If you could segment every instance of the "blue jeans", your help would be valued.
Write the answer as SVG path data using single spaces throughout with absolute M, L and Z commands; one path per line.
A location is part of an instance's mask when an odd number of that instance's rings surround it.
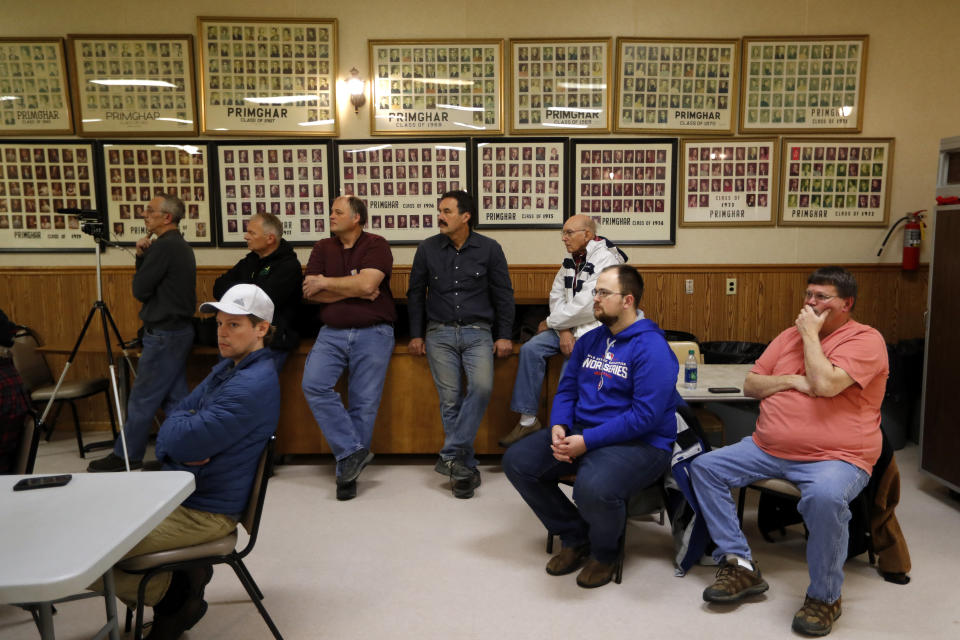
M 546 369 L 546 361 L 551 357 L 561 353 L 559 345 L 559 335 L 551 328 L 536 335 L 521 346 L 519 354 L 519 363 L 511 403 L 511 410 L 518 413 L 537 415 Z M 568 361 L 565 357 L 560 374 L 562 377 Z
M 843 579 L 843 566 L 847 555 L 850 517 L 849 502 L 861 492 L 870 476 L 863 470 L 845 461 L 792 461 L 765 454 L 749 435 L 738 443 L 712 451 L 696 458 L 690 468 L 693 487 L 712 538 L 717 545 L 713 558 L 718 561 L 729 553 L 751 560 L 751 552 L 737 520 L 736 509 L 730 490 L 748 485 L 760 479 L 781 478 L 790 481 L 800 489 L 801 497 L 798 507 L 809 532 L 806 555 L 811 582 L 807 591 L 808 596 L 830 603 L 840 598 Z
M 336 458 L 338 476 L 340 471 L 340 461 L 361 449 L 369 449 L 388 367 L 394 346 L 394 328 L 388 324 L 379 324 L 370 327 L 341 329 L 326 326 L 322 327 L 304 366 L 302 388 L 308 404 Z M 349 410 L 345 408 L 341 396 L 333 389 L 344 370 L 348 368 L 347 389 Z
M 641 441 L 634 441 L 603 447 L 587 452 L 572 463 L 560 462 L 553 457 L 551 449 L 551 429 L 543 429 L 511 445 L 503 456 L 502 467 L 507 477 L 549 532 L 560 536 L 563 547 L 575 547 L 589 543 L 593 557 L 600 562 L 613 563 L 617 558 L 620 538 L 624 530 L 627 503 L 631 496 L 654 483 L 669 469 L 671 452 L 653 447 Z M 559 477 L 576 473 L 573 491 L 574 505 L 558 487 Z M 581 428 L 569 428 L 568 434 L 582 434 Z
M 145 453 L 152 422 L 158 410 L 162 408 L 168 413 L 190 392 L 186 380 L 186 361 L 194 341 L 194 330 L 192 326 L 176 330 L 146 330 L 142 338 L 142 353 L 137 368 L 137 372 L 127 404 L 127 413 L 123 431 L 126 438 L 128 456 L 131 461 L 141 461 Z M 121 439 L 117 438 L 114 444 L 114 454 L 123 458 L 123 449 Z
M 450 326 L 432 322 L 428 324 L 425 340 L 426 354 L 438 394 L 445 439 L 440 455 L 445 461 L 462 456 L 467 466 L 473 468 L 477 465 L 473 445 L 481 421 L 488 405 L 493 385 L 493 342 L 489 326 L 483 323 L 464 326 Z M 461 393 L 461 370 L 466 373 L 467 384 L 465 394 Z

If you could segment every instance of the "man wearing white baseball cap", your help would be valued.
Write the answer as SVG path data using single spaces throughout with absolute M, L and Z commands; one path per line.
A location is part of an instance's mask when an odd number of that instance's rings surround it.
M 277 426 L 280 409 L 280 386 L 272 357 L 264 347 L 270 331 L 275 306 L 265 292 L 254 284 L 240 284 L 229 289 L 218 302 L 202 303 L 199 311 L 217 313 L 218 345 L 222 360 L 215 365 L 211 373 L 169 414 L 157 434 L 156 455 L 165 470 L 185 470 L 195 474 L 196 490 L 169 516 L 128 553 L 128 557 L 207 542 L 232 533 L 247 502 L 262 451 Z M 144 601 L 155 609 L 151 640 L 174 640 L 199 620 L 208 609 L 202 594 L 213 573 L 212 566 L 155 577 L 148 585 Z M 117 595 L 126 603 L 135 603 L 140 576 L 114 570 Z

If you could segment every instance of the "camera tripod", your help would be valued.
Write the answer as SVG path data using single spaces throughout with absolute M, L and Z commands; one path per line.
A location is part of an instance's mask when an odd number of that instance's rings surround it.
M 90 326 L 95 314 L 99 312 L 108 364 L 113 399 L 125 461 L 126 470 L 130 472 L 124 429 L 124 414 L 121 406 L 116 366 L 110 339 L 112 331 L 119 344 L 120 350 L 131 372 L 135 372 L 130 356 L 107 304 L 103 300 L 102 287 L 101 244 L 107 241 L 99 233 L 92 233 L 95 241 L 97 298 L 90 308 L 76 341 L 38 423 L 37 428 L 42 431 L 47 430 L 46 419 L 56 400 L 59 389 L 63 383 Z M 85 449 L 113 443 L 102 442 L 89 444 Z M 110 400 L 108 397 L 108 410 L 113 414 L 113 410 L 109 405 Z

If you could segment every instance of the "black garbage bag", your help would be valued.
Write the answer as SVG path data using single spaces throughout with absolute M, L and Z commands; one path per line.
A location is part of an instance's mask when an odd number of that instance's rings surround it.
M 712 341 L 699 344 L 703 355 L 705 364 L 752 364 L 762 353 L 768 344 L 753 342 L 723 341 Z

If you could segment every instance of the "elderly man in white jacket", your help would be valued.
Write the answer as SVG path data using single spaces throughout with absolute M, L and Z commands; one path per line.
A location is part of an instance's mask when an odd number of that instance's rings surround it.
M 548 358 L 559 353 L 568 358 L 576 339 L 599 324 L 593 313 L 593 289 L 599 273 L 606 267 L 625 262 L 627 256 L 608 240 L 597 236 L 596 222 L 587 215 L 574 215 L 565 222 L 561 236 L 569 256 L 565 258 L 554 280 L 549 297 L 550 315 L 538 326 L 538 333 L 521 347 L 520 360 L 510 408 L 522 416 L 510 433 L 500 439 L 499 444 L 506 447 L 541 428 L 537 413 Z

